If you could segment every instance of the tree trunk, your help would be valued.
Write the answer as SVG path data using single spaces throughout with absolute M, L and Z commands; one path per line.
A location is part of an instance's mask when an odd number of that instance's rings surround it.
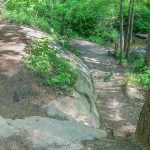
M 64 15 L 62 15 L 62 18 L 60 30 L 60 33 L 63 37 L 65 34 L 65 22 Z
M 115 42 L 115 56 L 118 56 L 119 52 L 119 46 L 118 42 Z
M 123 40 L 124 42 L 123 37 L 123 32 L 124 34 L 123 29 L 123 0 L 121 0 L 120 3 L 120 63 L 123 64 Z
M 129 33 L 130 22 L 132 21 L 130 21 L 131 17 L 131 8 L 132 0 L 130 0 L 129 5 L 128 18 L 128 22 L 126 35 L 124 49 L 126 53 L 127 50 L 127 46 L 128 48 L 127 44 L 128 45 Z
M 138 141 L 144 145 L 145 146 L 150 147 L 150 88 L 149 88 L 146 98 L 146 100 L 143 107 L 142 111 L 140 115 L 139 121 L 137 127 L 136 134 Z
M 129 12 L 129 17 L 128 22 L 129 20 L 128 25 L 128 29 L 127 33 L 128 31 L 127 36 L 125 49 L 126 48 L 125 50 L 126 52 L 126 56 L 129 61 L 129 55 L 131 47 L 132 40 L 133 30 L 134 15 L 134 6 L 135 0 L 130 0 L 130 6 L 131 4 Z
M 150 32 L 149 30 L 148 39 L 147 50 L 145 55 L 144 64 L 144 68 L 145 66 L 150 67 Z
M 62 18 L 60 26 L 60 33 L 63 37 L 65 34 L 65 18 L 66 14 L 64 13 L 61 14 Z M 65 5 L 66 4 L 66 0 L 62 0 L 62 5 Z

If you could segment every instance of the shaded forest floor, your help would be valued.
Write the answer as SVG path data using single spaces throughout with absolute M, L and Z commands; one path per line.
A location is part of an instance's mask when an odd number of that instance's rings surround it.
M 71 40 L 70 44 L 81 52 L 81 56 L 88 67 L 94 79 L 97 95 L 97 100 L 96 104 L 100 115 L 101 128 L 108 130 L 108 139 L 113 140 L 108 143 L 104 149 L 115 149 L 113 150 L 120 149 L 118 150 L 125 149 L 131 150 L 136 149 L 140 149 L 140 147 L 131 145 L 126 143 L 118 143 L 117 140 L 134 139 L 133 136 L 135 132 L 138 120 L 144 101 L 136 98 L 135 99 L 131 99 L 127 96 L 126 91 L 126 86 L 125 82 L 124 73 L 127 71 L 125 67 L 120 66 L 118 61 L 113 58 L 113 57 L 108 55 L 108 49 L 93 43 L 85 41 Z M 84 142 L 92 149 L 99 150 L 101 146 L 100 141 L 90 142 Z

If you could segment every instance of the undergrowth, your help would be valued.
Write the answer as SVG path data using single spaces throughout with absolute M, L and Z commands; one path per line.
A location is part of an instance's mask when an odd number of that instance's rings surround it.
M 132 83 L 139 84 L 146 86 L 148 86 L 150 83 L 150 68 L 148 67 L 143 67 L 143 64 L 144 60 L 142 59 L 138 59 L 140 60 L 136 60 L 134 63 L 130 72 L 126 74 L 125 75 L 127 79 L 127 81 Z
M 54 48 L 48 48 L 49 40 L 48 38 L 44 38 L 42 39 L 34 40 L 32 43 L 31 47 L 31 51 L 30 51 L 25 59 L 25 63 L 26 67 L 32 70 L 43 78 L 43 84 L 46 85 L 53 87 L 58 90 L 69 91 L 73 90 L 73 85 L 75 81 L 77 76 L 72 70 L 72 66 L 65 60 L 56 56 L 59 54 L 59 50 Z

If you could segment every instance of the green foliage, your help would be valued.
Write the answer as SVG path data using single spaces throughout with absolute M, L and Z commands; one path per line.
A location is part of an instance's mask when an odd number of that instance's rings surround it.
M 144 60 L 142 59 L 137 59 L 133 64 L 133 71 L 136 72 L 137 72 L 143 68 L 143 66 Z
M 134 29 L 134 31 L 143 33 L 147 33 L 149 31 L 150 27 L 150 8 L 149 8 L 141 3 L 140 2 L 137 6 L 137 8 L 135 14 Z
M 143 68 L 143 64 L 144 60 L 142 59 L 140 59 L 136 61 L 135 62 L 133 66 L 133 70 L 132 73 L 130 73 L 126 74 L 127 79 L 129 82 L 141 84 L 146 86 L 150 84 L 150 68 L 146 67 Z
M 149 31 L 150 27 L 150 3 L 148 0 L 146 3 L 146 0 L 141 0 L 143 1 L 136 1 L 135 6 L 135 11 L 134 22 L 133 26 L 134 28 L 134 32 L 147 33 Z M 125 1 L 124 15 L 125 21 L 124 19 L 125 23 L 124 21 L 125 28 L 127 27 L 128 19 L 128 15 L 129 1 Z
M 108 41 L 113 42 L 118 40 L 118 36 L 119 20 L 119 1 L 113 0 L 93 0 L 81 0 L 83 1 L 75 0 L 68 0 L 64 1 L 60 0 L 30 0 L 10 0 L 6 5 L 6 11 L 3 12 L 3 16 L 11 22 L 15 22 L 19 24 L 25 24 L 30 25 L 34 27 L 40 28 L 42 30 L 46 32 L 50 32 L 52 27 L 56 32 L 60 33 L 62 25 L 63 24 L 66 36 L 71 37 L 83 37 L 88 39 L 91 41 L 96 42 L 102 44 Z M 135 32 L 143 32 L 141 33 L 147 32 L 150 27 L 150 15 L 149 2 L 144 0 L 140 2 L 136 2 L 134 29 Z M 125 27 L 127 24 L 128 12 L 129 2 L 125 0 L 125 7 L 124 11 L 125 19 Z
M 128 60 L 125 58 L 123 58 L 122 65 L 126 67 L 128 66 Z
M 29 25 L 34 27 L 37 28 L 41 29 L 41 30 L 46 32 L 50 32 L 51 29 L 48 22 L 45 18 L 37 16 L 38 15 L 33 14 L 33 12 L 29 10 L 29 11 L 22 9 L 18 9 L 20 10 L 8 11 L 3 12 L 3 17 L 7 19 L 7 21 L 14 23 L 20 24 L 23 25 Z M 31 15 L 32 14 L 34 15 Z
M 33 26 L 42 29 L 43 31 L 50 32 L 50 27 L 54 29 L 55 31 L 60 32 L 62 24 L 64 21 L 65 33 L 68 37 L 74 37 L 81 36 L 83 37 L 99 43 L 103 43 L 103 41 L 114 41 L 116 37 L 116 32 L 113 26 L 116 20 L 115 19 L 117 15 L 118 9 L 117 10 L 118 4 L 114 2 L 116 1 L 96 0 L 93 3 L 93 0 L 81 0 L 83 1 L 75 0 L 68 0 L 63 2 L 62 0 L 42 0 L 44 1 L 38 0 L 12 0 L 7 3 L 6 8 L 7 12 L 4 12 L 4 15 L 7 20 L 21 24 L 25 24 Z
M 72 87 L 75 81 L 77 76 L 72 70 L 72 66 L 66 62 L 67 61 L 63 59 L 56 56 L 59 52 L 58 50 L 54 49 L 50 49 L 48 46 L 49 39 L 47 38 L 42 39 L 33 41 L 31 49 L 31 51 L 25 59 L 25 64 L 27 67 L 28 68 L 34 71 L 38 74 L 43 78 L 43 84 L 51 86 L 61 90 L 68 91 L 72 90 Z

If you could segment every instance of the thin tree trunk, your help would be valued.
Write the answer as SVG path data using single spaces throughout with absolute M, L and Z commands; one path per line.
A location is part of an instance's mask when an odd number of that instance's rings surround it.
M 62 18 L 60 30 L 60 33 L 63 37 L 65 34 L 65 22 L 64 15 L 62 15 Z
M 132 0 L 130 0 L 129 5 L 128 18 L 128 22 L 126 35 L 124 49 L 126 53 L 127 50 L 128 44 L 129 34 L 129 30 L 130 24 L 131 20 L 130 22 L 131 18 L 131 8 Z
M 150 32 L 149 30 L 148 39 L 147 50 L 145 55 L 144 64 L 144 68 L 145 66 L 150 67 Z
M 123 0 L 120 0 L 120 63 L 123 64 L 123 40 L 124 42 L 123 37 Z
M 149 87 L 148 93 L 146 97 L 146 101 L 145 102 L 141 113 L 139 119 L 136 131 L 136 135 L 139 142 L 143 144 L 145 146 L 150 147 L 150 89 Z
M 133 30 L 134 14 L 134 6 L 135 0 L 132 0 L 131 7 L 130 21 L 129 26 L 130 24 L 129 28 L 129 32 L 128 39 L 127 43 L 129 44 L 127 44 L 126 55 L 127 59 L 129 60 L 129 55 L 131 47 L 132 40 Z
M 60 33 L 63 37 L 65 34 L 65 15 L 67 14 L 63 13 L 62 12 L 62 16 L 61 14 L 62 18 L 60 28 Z M 62 5 L 65 5 L 66 4 L 66 0 L 62 0 Z
M 118 42 L 115 42 L 115 56 L 118 56 L 119 52 L 119 46 Z

